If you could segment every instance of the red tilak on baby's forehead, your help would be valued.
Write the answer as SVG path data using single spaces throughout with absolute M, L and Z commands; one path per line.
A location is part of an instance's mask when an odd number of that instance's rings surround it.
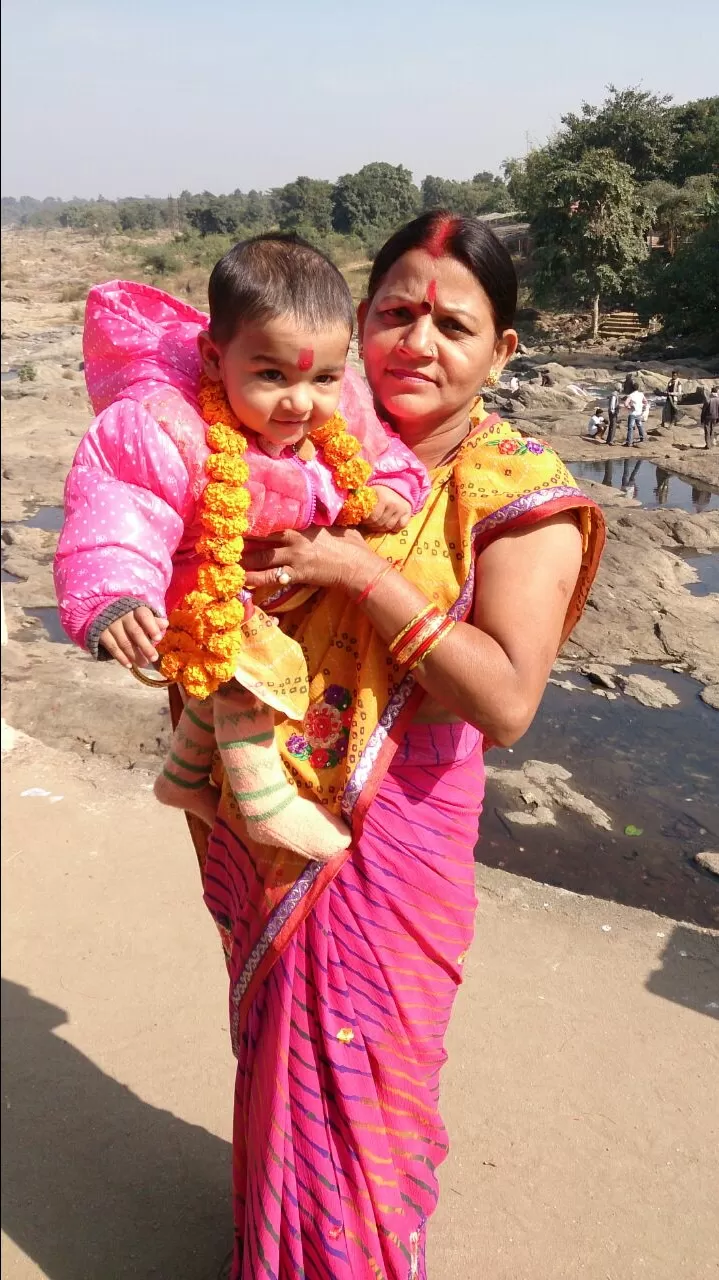
M 307 371 L 312 368 L 314 361 L 314 352 L 312 348 L 305 348 L 300 350 L 297 361 L 297 368 L 301 371 Z

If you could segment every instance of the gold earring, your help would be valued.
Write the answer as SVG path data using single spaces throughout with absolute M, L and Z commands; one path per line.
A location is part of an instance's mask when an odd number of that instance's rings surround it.
M 486 385 L 490 387 L 496 387 L 499 382 L 500 376 L 499 372 L 494 369 L 491 369 L 486 379 Z

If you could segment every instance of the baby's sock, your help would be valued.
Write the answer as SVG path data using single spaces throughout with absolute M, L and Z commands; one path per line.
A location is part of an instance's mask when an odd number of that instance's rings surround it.
M 155 796 L 163 804 L 188 811 L 196 815 L 209 825 L 213 825 L 219 802 L 219 791 L 209 783 L 212 760 L 216 745 L 214 732 L 212 698 L 201 701 L 191 697 L 186 704 L 172 739 L 170 750 L 154 787 Z
M 275 740 L 273 710 L 236 684 L 224 687 L 214 698 L 214 723 L 218 747 L 234 796 L 251 838 L 259 843 L 288 848 L 309 859 L 327 861 L 348 847 L 352 836 L 345 824 L 313 801 L 300 797 L 294 784 L 287 778 Z

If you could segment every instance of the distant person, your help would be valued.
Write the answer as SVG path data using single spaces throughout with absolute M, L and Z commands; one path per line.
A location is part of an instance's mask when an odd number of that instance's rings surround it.
M 622 447 L 637 447 L 634 443 L 634 431 L 636 426 L 639 436 L 639 443 L 644 443 L 646 438 L 644 429 L 645 415 L 648 411 L 648 403 L 643 393 L 638 389 L 631 392 L 624 401 L 624 407 L 628 409 L 627 430 L 627 437 Z
M 622 388 L 621 384 L 618 384 L 610 394 L 608 401 L 608 428 L 606 442 L 609 445 L 613 444 L 619 419 L 620 399 Z
M 541 372 L 541 387 L 551 387 L 553 384 L 553 380 L 549 371 L 545 370 Z
M 719 434 L 719 386 L 713 386 L 707 408 L 706 416 L 703 422 L 705 442 L 705 448 L 710 450 L 716 443 L 716 439 Z
M 512 394 L 518 393 L 520 386 L 519 380 L 515 373 L 510 379 L 509 389 Z
M 662 425 L 674 425 L 677 420 L 678 412 L 678 406 L 683 395 L 683 388 L 677 372 L 673 371 L 665 392 L 665 400 L 662 412 Z
M 587 435 L 591 438 L 601 438 L 605 432 L 607 424 L 601 407 L 596 407 L 587 425 Z
M 626 375 L 623 386 L 623 393 L 626 397 L 635 391 L 639 390 L 640 386 L 639 372 L 631 372 Z
M 712 494 L 710 490 L 702 488 L 696 486 L 692 486 L 691 497 L 694 510 L 697 513 L 709 506 L 711 500 Z

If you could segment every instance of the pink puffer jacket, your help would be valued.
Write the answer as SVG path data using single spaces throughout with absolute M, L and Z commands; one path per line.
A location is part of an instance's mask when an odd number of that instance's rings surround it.
M 97 655 L 99 632 L 129 609 L 145 604 L 164 615 L 194 583 L 198 560 L 194 547 L 200 533 L 197 506 L 205 485 L 205 425 L 195 400 L 200 371 L 196 340 L 208 317 L 164 292 L 143 284 L 115 281 L 93 288 L 87 300 L 84 336 L 85 376 L 96 417 L 78 448 L 65 488 L 65 518 L 55 560 L 55 583 L 62 625 L 73 640 Z M 250 435 L 248 449 L 251 532 L 256 536 L 335 521 L 345 496 L 334 484 L 329 470 L 319 459 L 303 464 L 292 454 L 270 459 Z M 377 418 L 368 388 L 359 374 L 346 370 L 339 408 L 374 470 L 370 482 L 384 484 L 409 500 L 415 512 L 420 509 L 430 489 L 427 474 L 412 452 Z

